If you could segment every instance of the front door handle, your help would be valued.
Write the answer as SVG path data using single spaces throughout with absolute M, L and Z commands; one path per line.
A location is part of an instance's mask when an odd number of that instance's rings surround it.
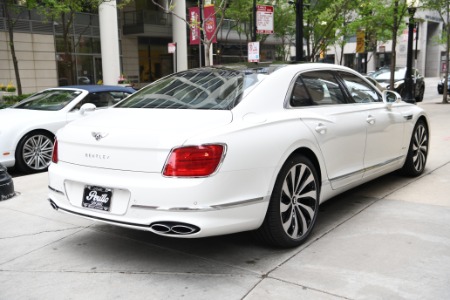
M 374 125 L 376 121 L 375 117 L 374 117 L 371 115 L 369 115 L 366 120 L 368 124 L 369 123 L 370 125 Z
M 321 123 L 319 123 L 316 127 L 315 129 L 318 133 L 323 135 L 326 134 L 327 130 L 327 127 Z

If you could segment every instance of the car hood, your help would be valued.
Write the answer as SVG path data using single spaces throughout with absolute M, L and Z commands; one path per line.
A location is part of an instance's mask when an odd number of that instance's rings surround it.
M 27 122 L 31 122 L 36 119 L 45 120 L 50 116 L 56 113 L 53 111 L 46 111 L 32 110 L 24 109 L 6 108 L 0 110 L 0 125 L 5 125 L 12 126 L 18 123 L 23 123 L 25 119 Z
M 231 111 L 196 110 L 144 109 L 124 108 L 111 108 L 71 123 L 57 133 L 59 160 L 74 164 L 99 168 L 146 172 L 161 172 L 168 155 L 172 148 L 189 143 L 189 139 L 213 129 L 228 124 L 233 120 Z

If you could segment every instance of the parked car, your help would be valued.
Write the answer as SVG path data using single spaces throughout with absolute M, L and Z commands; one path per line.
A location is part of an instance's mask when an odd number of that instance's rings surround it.
M 445 77 L 439 81 L 437 87 L 438 92 L 439 94 L 443 94 L 445 79 Z M 448 91 L 450 94 L 450 76 L 449 74 L 447 82 L 448 86 Z
M 371 77 L 366 75 L 365 78 L 378 88 L 381 92 L 382 91 L 386 90 L 386 88 L 378 82 L 378 81 Z
M 89 77 L 83 76 L 79 76 L 78 79 L 78 84 L 81 85 L 87 85 L 91 84 L 91 79 L 90 81 Z
M 9 199 L 15 195 L 14 185 L 13 181 L 11 177 L 8 173 L 6 167 L 4 167 L 0 162 L 0 201 Z
M 417 69 L 413 68 L 412 70 L 412 74 L 414 85 L 413 94 L 416 101 L 419 102 L 423 101 L 424 94 L 425 88 L 425 83 L 424 78 Z M 396 67 L 394 75 L 394 90 L 400 94 L 404 99 L 406 95 L 405 86 L 406 71 L 406 67 Z M 386 67 L 387 68 L 382 68 L 371 74 L 370 76 L 380 83 L 385 89 L 390 89 L 390 68 Z
M 280 65 L 241 70 L 209 67 L 184 71 L 158 80 L 137 92 L 113 107 L 69 124 L 58 131 L 49 172 L 49 199 L 51 206 L 59 211 L 111 224 L 149 231 L 163 236 L 191 238 L 226 234 L 243 231 L 255 231 L 255 235 L 268 243 L 283 247 L 297 246 L 307 238 L 315 224 L 321 203 L 344 191 L 397 169 L 409 176 L 419 176 L 424 170 L 428 154 L 429 128 L 426 113 L 418 106 L 402 102 L 399 94 L 392 91 L 381 92 L 358 73 L 348 68 L 335 65 L 306 63 L 293 65 Z
M 117 86 L 85 86 L 76 86 L 47 89 L 32 95 L 12 107 L 0 110 L 0 162 L 7 167 L 15 166 L 23 172 L 34 172 L 46 170 L 50 163 L 55 133 L 60 128 L 84 114 L 83 104 L 88 103 L 94 104 L 98 108 L 104 108 L 112 105 L 134 92 L 134 89 Z

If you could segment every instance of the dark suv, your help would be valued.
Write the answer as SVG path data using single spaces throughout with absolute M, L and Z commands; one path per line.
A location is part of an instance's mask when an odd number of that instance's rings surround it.
M 423 99 L 425 89 L 425 85 L 424 78 L 417 69 L 413 68 L 412 71 L 412 76 L 414 84 L 413 94 L 417 102 L 421 102 Z M 400 94 L 404 99 L 406 95 L 405 87 L 405 83 L 406 67 L 396 67 L 394 75 L 394 90 Z M 390 89 L 390 68 L 382 68 L 369 75 L 387 89 Z

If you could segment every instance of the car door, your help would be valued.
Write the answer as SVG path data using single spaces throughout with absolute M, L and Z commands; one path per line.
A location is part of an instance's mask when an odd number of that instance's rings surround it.
M 351 97 L 355 103 L 363 109 L 367 134 L 366 144 L 364 159 L 364 166 L 365 172 L 364 177 L 383 171 L 400 160 L 402 151 L 404 126 L 407 115 L 402 111 L 401 104 L 393 103 L 390 108 L 383 102 L 380 94 L 376 89 L 360 77 L 347 72 L 338 72 L 343 81 Z
M 333 189 L 339 188 L 361 179 L 363 175 L 364 154 L 366 137 L 366 125 L 363 113 L 347 103 L 346 97 L 333 72 L 327 71 L 311 71 L 302 73 L 296 79 L 290 99 L 290 106 L 298 109 L 298 114 L 300 118 L 308 127 L 314 135 L 322 154 L 329 180 Z

